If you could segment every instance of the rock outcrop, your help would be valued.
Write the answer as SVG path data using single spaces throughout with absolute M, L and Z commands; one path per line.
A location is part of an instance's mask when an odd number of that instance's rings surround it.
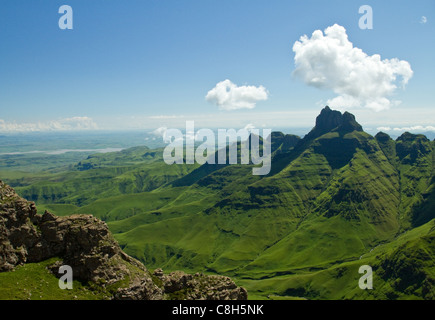
M 334 131 L 341 133 L 345 133 L 355 131 L 363 131 L 362 127 L 356 120 L 354 115 L 348 112 L 341 113 L 340 111 L 332 110 L 327 105 L 316 118 L 316 124 L 314 128 L 307 134 L 306 139 L 314 139 L 321 136 L 326 133 Z
M 168 275 L 164 275 L 162 269 L 156 269 L 153 274 L 154 281 L 158 283 L 162 291 L 164 298 L 168 299 L 185 300 L 247 300 L 247 291 L 241 287 L 237 287 L 233 281 L 229 277 L 219 276 L 211 276 L 200 273 L 193 274 L 187 274 L 181 271 L 172 272 Z M 143 289 L 143 283 L 139 282 L 127 288 L 120 289 L 115 295 L 115 298 L 120 300 L 127 299 L 139 300 L 144 298 L 146 294 Z
M 35 247 L 40 238 L 40 233 L 31 221 L 36 215 L 36 208 L 34 204 L 26 201 L 18 196 L 12 188 L 0 181 L 0 271 L 8 271 L 13 269 L 16 265 L 24 263 L 28 260 L 29 254 L 28 249 Z
M 233 281 L 229 277 L 215 276 L 209 276 L 199 273 L 192 275 L 179 271 L 173 272 L 168 275 L 163 275 L 160 269 L 159 274 L 153 273 L 162 281 L 165 294 L 166 294 L 174 298 L 181 298 L 191 300 L 226 300 L 247 299 L 247 291 L 241 287 L 237 287 Z
M 176 271 L 165 276 L 160 269 L 151 274 L 142 263 L 124 253 L 108 229 L 106 223 L 90 215 L 73 215 L 65 217 L 58 217 L 46 211 L 43 215 L 37 214 L 35 204 L 19 197 L 12 188 L 0 181 L 0 272 L 9 271 L 16 266 L 24 263 L 39 262 L 52 257 L 58 257 L 59 261 L 49 267 L 56 276 L 58 270 L 61 265 L 68 265 L 72 267 L 74 279 L 90 282 L 108 288 L 113 287 L 117 288 L 113 295 L 113 299 L 134 299 L 138 300 L 163 299 L 247 299 L 246 290 L 237 286 L 230 278 L 221 276 L 191 275 Z

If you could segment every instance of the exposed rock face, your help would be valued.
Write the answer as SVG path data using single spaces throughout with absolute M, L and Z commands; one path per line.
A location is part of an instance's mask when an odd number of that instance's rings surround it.
M 231 279 L 219 276 L 189 275 L 179 272 L 166 275 L 160 270 L 153 276 L 149 273 L 143 264 L 124 253 L 109 231 L 106 223 L 90 215 L 74 215 L 66 217 L 58 217 L 48 212 L 38 216 L 35 204 L 19 197 L 12 188 L 0 181 L 0 272 L 12 270 L 15 266 L 28 262 L 38 262 L 53 257 L 58 257 L 62 260 L 50 267 L 55 275 L 62 264 L 70 265 L 73 270 L 73 275 L 75 279 L 94 282 L 106 287 L 121 281 L 124 285 L 114 293 L 113 299 L 160 299 L 171 298 L 178 295 L 184 299 L 247 299 L 246 289 L 237 287 Z
M 390 136 L 387 134 L 383 132 L 378 132 L 375 136 L 376 140 L 380 142 L 388 142 L 386 141 L 392 140 Z
M 340 126 L 339 126 L 337 130 L 340 131 L 346 132 L 359 131 L 363 131 L 363 129 L 361 125 L 357 122 L 354 115 L 348 112 L 344 112 L 342 118 L 342 122 Z
M 149 276 L 142 276 L 144 277 L 137 278 L 132 281 L 129 286 L 122 288 L 118 289 L 114 295 L 113 299 L 118 300 L 160 300 L 164 299 L 163 290 L 155 284 Z
M 432 148 L 430 141 L 426 136 L 419 134 L 414 134 L 406 132 L 396 139 L 396 151 L 399 158 L 402 162 L 410 164 L 414 163 L 419 156 L 428 154 L 431 152 Z
M 30 261 L 40 261 L 55 256 L 62 257 L 62 263 L 71 266 L 73 270 L 75 278 L 90 281 L 103 283 L 109 285 L 124 279 L 126 275 L 133 279 L 137 275 L 129 270 L 134 267 L 146 273 L 146 268 L 140 263 L 124 253 L 108 230 L 107 225 L 102 221 L 90 215 L 74 215 L 67 217 L 57 217 L 47 212 L 41 216 L 37 215 L 34 220 L 41 230 L 41 240 L 36 247 L 29 251 L 31 257 Z M 55 265 L 53 271 L 57 271 L 59 266 Z
M 328 132 L 335 131 L 343 133 L 355 131 L 363 131 L 362 126 L 356 122 L 355 117 L 353 114 L 346 112 L 342 113 L 335 110 L 331 110 L 327 105 L 317 117 L 315 126 L 307 136 L 310 139 L 314 139 Z
M 238 287 L 235 284 L 230 278 L 219 276 L 206 276 L 203 274 L 197 273 L 194 275 L 189 274 L 179 271 L 173 272 L 168 275 L 163 275 L 159 269 L 158 273 L 154 273 L 163 283 L 164 293 L 173 298 L 181 298 L 191 300 L 224 300 L 247 299 L 247 292 L 244 288 Z
M 289 134 L 285 134 L 281 132 L 272 132 L 271 135 L 271 151 L 273 152 L 278 149 L 278 147 L 282 146 L 282 150 L 287 151 L 291 148 L 295 146 L 301 139 L 300 137 L 295 135 Z
M 322 109 L 320 114 L 316 119 L 316 128 L 319 130 L 326 132 L 332 131 L 332 130 L 341 125 L 343 121 L 341 112 L 340 112 L 336 110 L 332 110 L 327 106 L 323 109 Z
M 35 247 L 39 241 L 40 235 L 38 231 L 31 221 L 36 214 L 36 208 L 34 204 L 26 201 L 18 196 L 12 188 L 0 181 L 0 271 L 7 271 L 12 269 L 17 265 L 26 262 L 28 257 L 28 249 Z
M 161 288 L 164 299 L 189 300 L 247 300 L 247 291 L 241 287 L 237 287 L 230 278 L 221 276 L 208 276 L 197 272 L 195 275 L 187 274 L 181 271 L 176 271 L 164 276 L 162 269 L 156 269 L 153 274 L 154 278 L 157 278 L 157 282 Z M 134 300 L 147 299 L 147 292 L 143 291 L 144 285 L 143 281 L 137 282 L 128 288 L 121 289 L 115 294 L 115 299 L 132 299 Z

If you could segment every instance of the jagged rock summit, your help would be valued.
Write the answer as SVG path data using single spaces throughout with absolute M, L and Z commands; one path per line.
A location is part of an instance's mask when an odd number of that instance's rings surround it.
M 342 114 L 340 111 L 330 109 L 329 106 L 326 106 L 317 117 L 315 126 L 307 136 L 310 139 L 314 139 L 324 134 L 332 131 L 336 131 L 340 133 L 345 133 L 355 131 L 363 131 L 362 126 L 355 120 L 355 116 L 347 111 Z
M 189 299 L 247 299 L 247 293 L 245 289 L 237 286 L 230 278 L 221 276 L 207 276 L 202 274 L 190 275 L 178 271 L 165 276 L 162 271 L 152 275 L 142 263 L 124 253 L 108 229 L 106 223 L 90 215 L 73 215 L 65 217 L 58 217 L 46 211 L 42 216 L 38 214 L 34 203 L 19 197 L 12 188 L 0 181 L 0 272 L 12 271 L 17 265 L 34 262 L 39 262 L 54 257 L 59 257 L 59 261 L 48 268 L 56 275 L 60 265 L 68 265 L 72 267 L 74 279 L 85 281 L 90 281 L 104 287 L 108 287 L 117 283 L 123 283 L 113 295 L 113 299 L 168 299 L 172 298 Z

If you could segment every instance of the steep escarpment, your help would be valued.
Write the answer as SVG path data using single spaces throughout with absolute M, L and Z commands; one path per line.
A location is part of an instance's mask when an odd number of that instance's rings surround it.
M 214 276 L 207 276 L 202 274 L 188 275 L 178 271 L 165 276 L 162 271 L 151 274 L 143 264 L 124 253 L 107 228 L 106 223 L 90 215 L 73 215 L 66 217 L 58 217 L 46 211 L 43 215 L 37 214 L 35 204 L 19 197 L 12 188 L 0 181 L 0 272 L 7 272 L 13 270 L 16 266 L 28 263 L 37 263 L 53 257 L 59 258 L 54 264 L 47 267 L 56 275 L 61 265 L 68 265 L 72 268 L 74 279 L 95 284 L 103 288 L 110 289 L 114 299 L 169 299 L 173 298 L 192 299 L 247 299 L 246 290 L 236 286 L 232 280 L 226 277 Z

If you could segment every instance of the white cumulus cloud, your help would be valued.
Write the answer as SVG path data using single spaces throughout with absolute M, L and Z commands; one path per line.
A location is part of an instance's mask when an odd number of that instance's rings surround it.
M 208 92 L 206 96 L 206 100 L 217 105 L 221 110 L 234 110 L 246 108 L 247 109 L 251 109 L 255 107 L 257 102 L 263 100 L 267 100 L 268 96 L 268 93 L 265 87 L 261 86 L 258 87 L 254 86 L 238 86 L 227 79 L 218 83 L 215 87 Z
M 420 23 L 423 24 L 427 23 L 427 17 L 426 16 L 422 16 L 420 20 Z
M 295 66 L 294 75 L 309 85 L 318 88 L 331 90 L 338 96 L 326 102 L 332 107 L 340 108 L 345 107 L 365 107 L 377 111 L 385 110 L 401 102 L 390 99 L 393 94 L 399 86 L 404 87 L 413 74 L 410 64 L 406 61 L 395 58 L 381 60 L 380 55 L 376 54 L 370 56 L 349 42 L 345 27 L 335 24 L 325 29 L 324 33 L 320 30 L 313 31 L 311 38 L 305 35 L 293 44 Z
M 30 132 L 53 131 L 67 131 L 90 130 L 95 130 L 99 128 L 92 118 L 86 117 L 72 117 L 62 119 L 49 121 L 45 122 L 19 123 L 13 122 L 7 122 L 1 119 L 0 120 L 0 132 L 14 133 L 15 132 Z

